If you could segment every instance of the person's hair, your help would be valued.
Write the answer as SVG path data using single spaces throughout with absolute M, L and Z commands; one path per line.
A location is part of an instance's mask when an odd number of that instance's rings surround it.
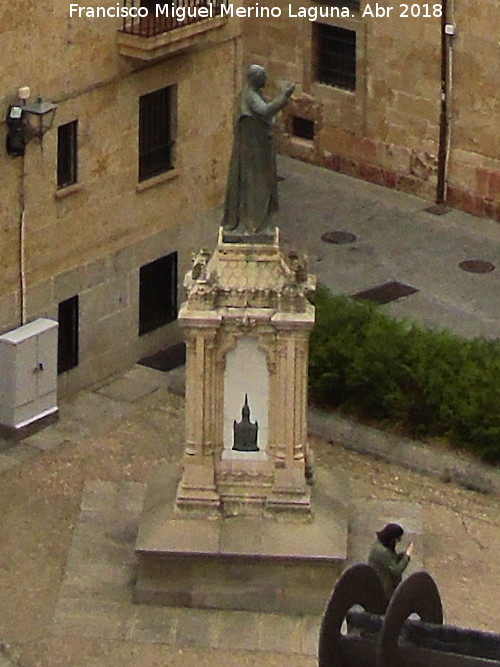
M 397 539 L 401 537 L 404 533 L 404 529 L 398 524 L 393 523 L 389 523 L 380 531 L 376 533 L 378 540 L 386 547 L 394 551 Z

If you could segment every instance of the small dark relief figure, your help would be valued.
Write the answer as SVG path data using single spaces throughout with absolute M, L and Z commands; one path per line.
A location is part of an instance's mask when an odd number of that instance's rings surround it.
M 242 409 L 242 418 L 240 422 L 233 421 L 233 450 L 240 451 L 251 452 L 260 451 L 257 445 L 258 427 L 258 422 L 252 423 L 250 421 L 250 410 L 248 404 L 247 394 L 245 394 L 245 400 Z
M 278 209 L 276 163 L 275 149 L 273 143 L 273 116 L 286 105 L 295 88 L 295 84 L 290 83 L 281 94 L 271 101 L 266 101 L 261 91 L 267 80 L 265 69 L 258 65 L 250 65 L 247 75 L 247 84 L 243 89 L 237 102 L 233 147 L 230 163 L 226 193 L 223 226 L 226 241 L 237 242 L 268 242 L 273 238 L 274 230 L 271 225 L 271 214 Z

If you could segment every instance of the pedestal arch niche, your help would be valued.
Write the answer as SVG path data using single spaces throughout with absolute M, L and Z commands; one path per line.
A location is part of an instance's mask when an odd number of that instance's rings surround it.
M 215 485 L 221 501 L 221 509 L 224 516 L 246 516 L 260 514 L 266 509 L 268 499 L 271 495 L 274 481 L 274 462 L 271 456 L 269 436 L 269 422 L 272 418 L 270 395 L 270 379 L 266 352 L 261 347 L 256 336 L 241 335 L 234 338 L 234 345 L 225 355 L 221 380 L 223 397 L 222 406 L 223 419 L 222 447 L 215 455 Z M 255 319 L 249 324 L 248 320 L 245 325 L 257 331 L 260 327 Z M 268 322 L 261 320 L 261 326 L 268 328 Z
M 224 414 L 222 459 L 247 461 L 256 460 L 264 461 L 268 459 L 268 443 L 269 431 L 268 426 L 269 386 L 268 367 L 265 353 L 259 346 L 255 338 L 247 336 L 237 340 L 235 347 L 227 353 L 223 381 L 224 402 L 223 413 Z

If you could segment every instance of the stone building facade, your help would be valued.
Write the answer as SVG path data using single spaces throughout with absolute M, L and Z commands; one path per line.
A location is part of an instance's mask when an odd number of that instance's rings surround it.
M 190 264 L 192 250 L 207 242 L 215 243 L 219 220 L 214 212 L 223 197 L 230 145 L 234 92 L 240 87 L 239 70 L 234 67 L 240 48 L 238 20 L 218 15 L 190 21 L 135 19 L 70 15 L 70 4 L 61 0 L 38 0 L 21 12 L 14 3 L 4 3 L 0 11 L 2 25 L 0 70 L 3 146 L 8 129 L 5 119 L 10 105 L 19 105 L 18 88 L 29 85 L 32 102 L 38 94 L 58 104 L 52 128 L 39 141 L 36 137 L 26 145 L 24 156 L 9 156 L 3 147 L 0 153 L 0 332 L 5 332 L 41 316 L 59 320 L 59 392 L 65 394 L 96 381 L 181 338 L 176 321 L 183 276 Z M 106 0 L 98 5 L 114 8 L 117 3 Z
M 437 3 L 348 0 L 279 2 L 273 4 L 281 10 L 281 16 L 248 18 L 245 24 L 245 60 L 268 66 L 271 80 L 296 80 L 298 87 L 285 119 L 286 133 L 282 148 L 289 155 L 382 185 L 399 189 L 476 214 L 500 219 L 500 116 L 499 43 L 500 17 L 497 0 L 443 0 Z M 447 104 L 442 105 L 442 91 Z

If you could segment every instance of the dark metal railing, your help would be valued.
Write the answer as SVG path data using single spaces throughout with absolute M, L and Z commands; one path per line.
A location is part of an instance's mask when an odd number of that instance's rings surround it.
M 217 17 L 221 14 L 221 8 L 227 5 L 228 0 L 176 0 L 168 2 L 161 2 L 161 0 L 123 0 L 123 7 L 124 13 L 122 32 L 147 37 L 152 37 L 191 24 Z M 139 9 L 142 16 L 137 15 Z

